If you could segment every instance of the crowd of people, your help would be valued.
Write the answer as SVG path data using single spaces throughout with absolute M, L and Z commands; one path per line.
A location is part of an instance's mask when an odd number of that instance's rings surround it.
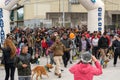
M 30 80 L 31 76 L 31 70 L 30 63 L 40 64 L 39 63 L 39 58 L 43 57 L 47 58 L 49 55 L 50 59 L 50 64 L 54 64 L 55 66 L 55 75 L 61 78 L 61 63 L 63 62 L 65 69 L 69 63 L 72 64 L 74 59 L 80 59 L 80 62 L 78 63 L 74 66 L 70 68 L 70 72 L 74 74 L 74 80 L 80 80 L 78 79 L 87 80 L 82 78 L 86 78 L 82 73 L 86 73 L 86 76 L 92 74 L 90 78 L 87 78 L 88 80 L 92 80 L 93 76 L 94 75 L 98 75 L 102 74 L 102 67 L 105 68 L 106 68 L 108 63 L 110 59 L 114 58 L 114 62 L 113 65 L 116 66 L 117 62 L 117 58 L 120 57 L 120 52 L 119 54 L 120 48 L 120 32 L 119 30 L 115 31 L 108 30 L 103 33 L 96 31 L 95 30 L 92 34 L 90 31 L 80 29 L 78 26 L 78 28 L 74 27 L 76 28 L 57 27 L 53 27 L 51 28 L 36 28 L 32 29 L 28 28 L 24 30 L 25 29 L 16 28 L 12 30 L 10 34 L 7 34 L 7 36 L 2 47 L 0 47 L 3 52 L 2 63 L 3 64 L 5 65 L 5 71 L 6 73 L 5 80 L 7 80 L 9 79 L 9 75 L 11 76 L 11 80 L 14 80 L 15 67 L 17 67 L 19 80 Z M 96 68 L 91 67 L 92 63 L 92 59 L 95 62 Z M 81 68 L 83 68 L 79 74 L 78 70 L 79 66 Z M 88 71 L 85 71 L 88 70 L 92 70 L 92 72 Z M 100 65 L 98 61 L 98 59 L 100 61 Z M 76 76 L 80 74 L 80 76 L 76 77 Z M 84 67 L 86 65 L 89 67 Z M 34 58 L 32 57 L 33 55 L 34 57 Z M 10 73 L 11 71 L 11 75 Z

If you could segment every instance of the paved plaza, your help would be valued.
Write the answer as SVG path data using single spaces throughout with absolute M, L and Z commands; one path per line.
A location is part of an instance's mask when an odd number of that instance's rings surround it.
M 95 76 L 93 80 L 120 80 L 120 74 L 119 76 L 120 72 L 120 60 L 118 60 L 118 63 L 116 67 L 113 67 L 112 62 L 113 64 L 113 60 L 112 59 L 109 63 L 107 68 L 105 69 L 103 69 L 103 74 L 100 76 L 96 77 Z M 49 74 L 49 78 L 48 78 L 45 76 L 44 75 L 42 80 L 74 80 L 73 77 L 73 75 L 68 71 L 69 67 L 79 61 L 77 59 L 76 62 L 75 60 L 73 64 L 69 64 L 67 68 L 64 68 L 63 66 L 64 71 L 62 73 L 62 78 L 58 78 L 58 77 L 54 75 L 54 68 L 50 71 L 53 71 L 47 74 Z M 0 67 L 0 80 L 4 80 L 5 74 L 4 69 L 1 65 Z M 45 65 L 47 63 L 47 59 L 45 58 L 41 58 L 40 66 L 41 65 Z M 17 71 L 16 69 L 15 80 L 19 80 L 17 78 L 18 76 L 17 75 Z M 34 64 L 33 66 L 32 64 L 32 68 L 36 66 L 38 66 Z

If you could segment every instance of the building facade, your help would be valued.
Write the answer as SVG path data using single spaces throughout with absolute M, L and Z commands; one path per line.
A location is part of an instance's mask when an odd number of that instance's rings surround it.
M 23 13 L 23 20 L 18 20 L 18 18 L 19 17 L 14 15 L 14 17 L 18 17 L 17 18 L 16 18 L 12 21 L 13 23 L 17 22 L 18 25 L 16 26 L 22 26 L 19 24 L 23 24 L 26 26 L 40 26 L 43 19 L 45 23 L 47 19 L 48 23 L 52 23 L 53 26 L 62 26 L 63 20 L 66 26 L 86 25 L 87 25 L 87 10 L 80 4 L 79 0 L 22 0 L 18 3 L 24 7 L 22 7 Z M 114 25 L 118 27 L 120 24 L 120 0 L 103 0 L 103 1 L 105 4 L 105 25 Z M 17 10 L 14 10 L 14 13 L 15 15 L 17 11 L 17 15 L 19 15 Z M 28 23 L 31 23 L 33 22 L 33 24 L 33 25 Z M 34 24 L 36 22 L 38 23 Z M 26 24 L 27 22 L 27 25 L 24 24 Z

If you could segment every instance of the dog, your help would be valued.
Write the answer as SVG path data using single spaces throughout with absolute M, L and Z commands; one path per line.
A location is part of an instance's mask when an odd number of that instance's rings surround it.
M 103 68 L 106 68 L 109 61 L 109 58 L 107 57 L 103 64 Z
M 45 66 L 36 66 L 36 67 L 32 69 L 32 74 L 33 72 L 32 76 L 32 80 L 33 80 L 34 75 L 36 74 L 36 80 L 38 80 L 39 75 L 42 80 L 42 75 L 45 75 L 49 78 L 48 74 L 46 73 L 51 71 L 48 69 L 52 69 L 54 67 L 50 64 L 46 64 Z

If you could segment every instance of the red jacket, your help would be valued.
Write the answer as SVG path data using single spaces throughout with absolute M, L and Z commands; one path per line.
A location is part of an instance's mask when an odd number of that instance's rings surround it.
M 46 41 L 44 40 L 42 40 L 41 43 L 42 48 L 47 48 L 48 46 Z
M 97 67 L 94 67 L 90 64 L 82 64 L 84 63 L 77 64 L 71 67 L 69 70 L 73 75 L 74 73 L 74 80 L 93 80 L 93 76 L 95 75 L 99 75 L 102 74 L 102 68 L 99 62 L 97 61 L 96 60 L 95 65 Z

